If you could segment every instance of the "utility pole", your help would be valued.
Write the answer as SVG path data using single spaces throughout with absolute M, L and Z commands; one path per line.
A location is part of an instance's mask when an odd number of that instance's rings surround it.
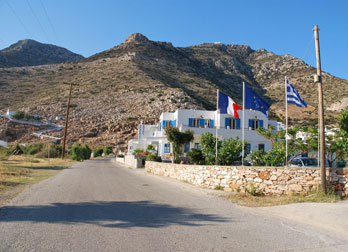
M 63 144 L 62 151 L 62 157 L 60 158 L 64 159 L 65 155 L 65 151 L 66 141 L 68 125 L 69 116 L 70 100 L 71 100 L 72 86 L 78 86 L 78 84 L 68 83 L 64 83 L 62 84 L 69 85 L 70 85 L 70 89 L 69 94 L 67 108 L 66 112 L 66 116 L 64 132 Z
M 320 156 L 321 178 L 321 185 L 323 192 L 327 193 L 326 180 L 326 176 L 325 149 L 325 132 L 324 115 L 323 92 L 322 87 L 321 64 L 320 56 L 319 39 L 319 35 L 318 33 L 319 29 L 317 25 L 316 24 L 313 30 L 314 30 L 315 41 L 316 55 L 317 73 L 314 78 L 316 83 L 318 84 L 318 95 L 319 101 L 318 110 L 320 125 L 319 123 L 319 127 L 320 133 L 319 131 L 320 143 L 320 152 L 319 150 Z

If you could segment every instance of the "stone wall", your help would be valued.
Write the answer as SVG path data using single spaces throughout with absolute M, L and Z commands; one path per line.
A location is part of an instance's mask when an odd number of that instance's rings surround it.
M 125 157 L 123 158 L 116 157 L 116 162 L 122 163 L 127 165 L 133 168 L 140 168 L 144 167 L 143 165 L 143 161 L 144 157 L 136 157 L 132 155 L 125 155 Z
M 157 175 L 166 176 L 200 186 L 213 189 L 221 186 L 226 191 L 241 190 L 253 183 L 263 194 L 287 194 L 291 192 L 298 193 L 308 191 L 315 188 L 321 183 L 319 168 L 261 167 L 247 166 L 243 167 L 239 166 L 215 166 L 193 165 L 185 165 L 146 161 L 145 170 Z M 338 193 L 346 197 L 348 196 L 348 169 L 337 168 L 332 170 L 331 174 L 327 168 L 327 178 Z

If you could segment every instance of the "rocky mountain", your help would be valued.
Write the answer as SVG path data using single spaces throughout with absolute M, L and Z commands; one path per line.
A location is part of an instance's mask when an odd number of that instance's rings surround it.
M 317 121 L 317 88 L 313 81 L 315 69 L 301 60 L 290 55 L 277 55 L 264 49 L 254 50 L 245 45 L 227 45 L 219 43 L 211 43 L 185 47 L 174 47 L 170 42 L 154 42 L 140 34 L 133 34 L 125 41 L 119 45 L 85 59 L 74 62 L 28 67 L 0 68 L 0 105 L 0 110 L 4 111 L 9 107 L 13 110 L 22 110 L 54 121 L 57 116 L 64 117 L 68 90 L 68 86 L 62 83 L 70 82 L 80 85 L 74 87 L 72 95 L 70 141 L 82 141 L 94 145 L 125 144 L 127 140 L 135 136 L 138 123 L 142 120 L 146 123 L 156 123 L 161 113 L 165 111 L 173 111 L 178 108 L 203 108 L 215 110 L 216 105 L 216 92 L 217 88 L 234 98 L 240 105 L 242 101 L 242 85 L 243 81 L 272 105 L 269 114 L 270 119 L 284 120 L 284 75 L 293 83 L 310 106 L 304 110 L 289 105 L 290 124 L 315 125 Z M 323 81 L 326 112 L 326 125 L 335 126 L 338 113 L 348 105 L 345 96 L 348 90 L 348 81 L 323 73 Z
M 64 48 L 53 45 L 40 43 L 34 40 L 28 39 L 24 40 L 21 40 L 14 44 L 0 51 L 0 67 L 12 67 L 31 66 L 60 63 L 74 61 L 84 58 L 82 55 L 76 54 Z

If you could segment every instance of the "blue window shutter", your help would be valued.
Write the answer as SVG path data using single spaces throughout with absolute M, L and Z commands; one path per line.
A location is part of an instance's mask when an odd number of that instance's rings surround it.
M 230 118 L 225 118 L 225 127 L 226 129 L 228 125 L 229 127 L 230 119 Z
M 174 127 L 173 125 L 174 129 L 177 125 L 176 124 L 176 120 L 174 120 Z
M 240 129 L 240 119 L 237 118 L 236 121 L 236 128 L 239 129 Z
M 205 125 L 205 120 L 204 119 L 200 119 L 200 127 L 204 127 Z
M 159 127 L 160 132 L 162 130 L 162 126 L 160 122 Z
M 174 121 L 172 119 L 170 122 L 171 127 L 174 128 Z
M 213 128 L 214 128 L 214 120 L 210 120 L 210 127 Z
M 249 128 L 253 128 L 252 127 L 253 122 L 252 119 L 249 119 Z
M 264 127 L 264 125 L 263 120 L 259 120 L 259 127 Z
M 191 118 L 189 118 L 189 127 L 193 127 L 193 119 Z
M 166 123 L 166 122 L 167 121 L 163 120 L 163 129 L 165 129 Z

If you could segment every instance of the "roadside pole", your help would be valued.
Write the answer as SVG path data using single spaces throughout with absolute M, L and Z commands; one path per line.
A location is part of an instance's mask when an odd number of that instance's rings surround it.
M 68 124 L 69 116 L 70 100 L 71 100 L 72 86 L 78 86 L 78 84 L 68 83 L 64 83 L 62 84 L 69 85 L 70 85 L 70 89 L 69 94 L 67 107 L 66 114 L 65 126 L 64 130 L 64 134 L 62 150 L 62 154 L 61 158 L 64 159 L 65 155 L 66 140 L 67 134 Z
M 325 150 L 325 132 L 324 115 L 323 94 L 322 86 L 321 65 L 320 55 L 319 40 L 319 35 L 318 33 L 319 29 L 317 25 L 316 24 L 313 30 L 314 30 L 315 39 L 316 57 L 317 69 L 317 73 L 315 76 L 315 81 L 318 85 L 318 92 L 319 102 L 318 109 L 320 124 L 319 128 L 320 132 L 319 131 L 320 141 L 320 157 L 321 177 L 321 185 L 323 192 L 327 193 L 326 179 L 326 175 Z

